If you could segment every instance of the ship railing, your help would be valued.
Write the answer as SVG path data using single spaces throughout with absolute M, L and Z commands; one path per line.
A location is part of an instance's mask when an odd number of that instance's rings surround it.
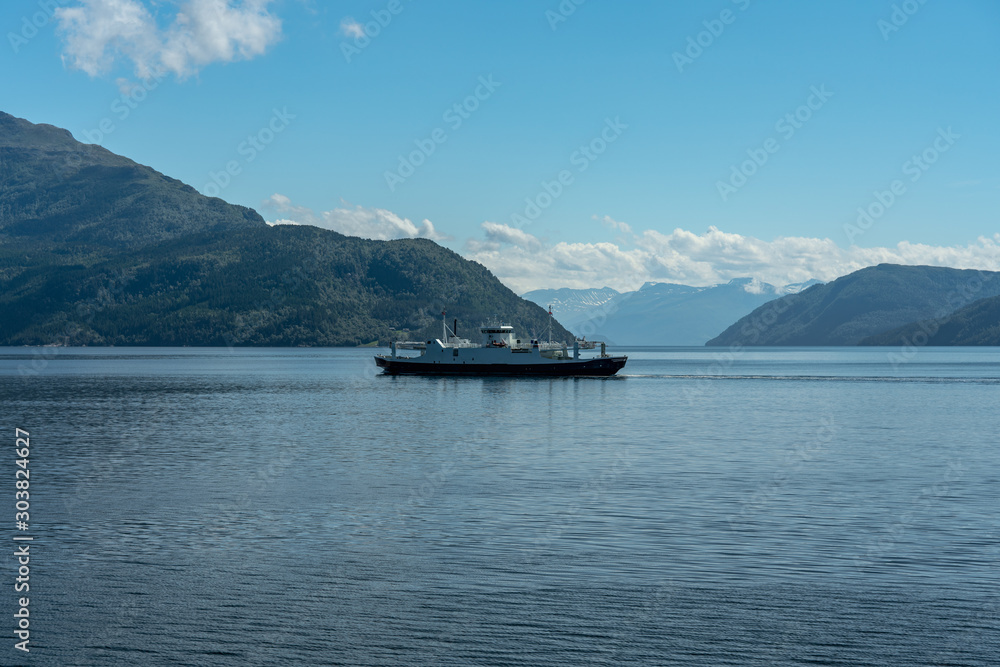
M 454 340 L 444 343 L 444 346 L 450 348 L 477 348 L 482 347 L 480 344 L 472 342 L 466 339 L 458 341 L 454 341 Z
M 482 346 L 477 343 L 473 343 L 467 339 L 456 340 L 452 339 L 446 342 L 442 341 L 443 346 L 449 348 L 477 348 Z M 402 350 L 425 350 L 428 344 L 423 341 L 397 341 L 396 348 Z

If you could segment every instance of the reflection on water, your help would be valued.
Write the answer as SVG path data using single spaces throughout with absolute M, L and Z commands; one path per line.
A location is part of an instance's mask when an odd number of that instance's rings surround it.
M 998 466 L 996 386 L 1000 379 L 1000 354 L 996 349 L 921 350 L 904 364 L 894 363 L 885 349 L 783 349 L 728 351 L 702 348 L 632 348 L 624 374 L 608 379 L 425 378 L 377 376 L 370 350 L 76 349 L 43 354 L 28 347 L 0 349 L 0 397 L 7 422 L 32 432 L 32 618 L 38 619 L 30 665 L 500 664 L 925 664 L 986 665 L 1000 655 Z M 0 597 L 3 613 L 13 613 L 13 594 Z

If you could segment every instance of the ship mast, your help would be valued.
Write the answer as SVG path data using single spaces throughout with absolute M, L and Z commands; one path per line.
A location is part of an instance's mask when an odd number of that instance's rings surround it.
M 548 342 L 551 343 L 552 320 L 553 318 L 552 306 L 551 303 L 548 307 L 549 320 L 548 323 Z

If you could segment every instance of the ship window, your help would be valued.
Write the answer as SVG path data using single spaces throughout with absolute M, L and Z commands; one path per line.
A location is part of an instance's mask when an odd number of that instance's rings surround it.
M 453 350 L 453 356 L 456 357 L 457 357 L 459 352 L 457 348 L 456 348 L 454 349 Z

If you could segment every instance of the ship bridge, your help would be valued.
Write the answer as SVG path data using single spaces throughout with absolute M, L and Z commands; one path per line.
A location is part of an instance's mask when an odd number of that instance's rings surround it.
M 480 327 L 480 332 L 482 335 L 482 347 L 506 347 L 511 348 L 515 347 L 513 328 L 511 325 L 503 324 L 491 324 Z

